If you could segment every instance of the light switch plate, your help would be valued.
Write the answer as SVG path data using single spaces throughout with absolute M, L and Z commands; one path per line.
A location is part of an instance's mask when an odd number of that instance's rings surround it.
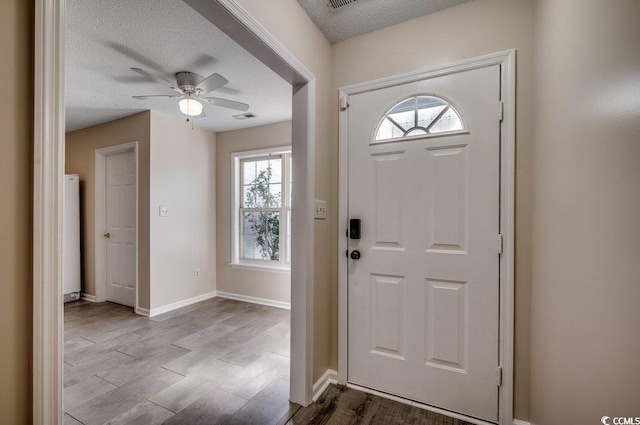
M 315 211 L 314 218 L 323 220 L 326 219 L 326 201 L 319 200 L 315 200 Z
M 160 206 L 159 209 L 159 216 L 161 217 L 165 217 L 169 216 L 169 207 L 167 206 Z

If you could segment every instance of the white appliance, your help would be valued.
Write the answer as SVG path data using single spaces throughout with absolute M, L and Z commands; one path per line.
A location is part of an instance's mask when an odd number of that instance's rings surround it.
M 64 302 L 76 301 L 80 299 L 81 285 L 80 235 L 80 212 L 79 179 L 78 175 L 64 175 L 64 210 L 63 233 L 63 262 Z

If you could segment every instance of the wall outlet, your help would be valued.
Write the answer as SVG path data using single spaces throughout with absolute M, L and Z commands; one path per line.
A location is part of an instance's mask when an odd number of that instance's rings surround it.
M 194 269 L 194 279 L 198 279 L 200 278 L 201 272 L 199 268 L 195 268 L 197 269 Z
M 161 217 L 165 217 L 169 216 L 169 207 L 167 206 L 160 206 L 159 209 L 159 216 Z
M 326 201 L 316 200 L 315 201 L 315 211 L 314 218 L 323 220 L 326 219 Z

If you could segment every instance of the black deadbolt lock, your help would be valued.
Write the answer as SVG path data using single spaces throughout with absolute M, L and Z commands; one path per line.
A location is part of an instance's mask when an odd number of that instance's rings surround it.
M 356 239 L 356 240 L 361 238 L 361 220 L 359 219 L 350 219 L 349 228 L 349 235 L 350 239 Z

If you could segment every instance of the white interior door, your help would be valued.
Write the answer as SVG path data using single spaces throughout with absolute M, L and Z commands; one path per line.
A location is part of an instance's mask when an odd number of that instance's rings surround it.
M 105 237 L 107 245 L 106 254 L 106 270 L 107 300 L 127 306 L 135 307 L 136 295 L 136 192 L 136 165 L 134 151 L 106 156 L 106 220 L 107 226 Z
M 348 208 L 350 219 L 361 219 L 361 240 L 349 240 L 349 252 L 360 251 L 360 259 L 348 259 L 348 382 L 490 421 L 498 420 L 499 310 L 499 256 L 497 245 L 499 230 L 499 133 L 500 67 L 485 67 L 349 96 L 348 122 L 349 164 Z M 421 134 L 448 128 L 447 124 L 435 123 L 443 110 L 427 108 L 438 104 L 438 97 L 458 111 L 463 129 L 450 133 Z M 409 98 L 414 98 L 415 111 L 394 114 L 379 132 L 386 140 L 376 141 L 378 124 L 389 110 Z M 415 117 L 422 127 L 406 132 L 409 137 L 389 138 L 409 128 Z

